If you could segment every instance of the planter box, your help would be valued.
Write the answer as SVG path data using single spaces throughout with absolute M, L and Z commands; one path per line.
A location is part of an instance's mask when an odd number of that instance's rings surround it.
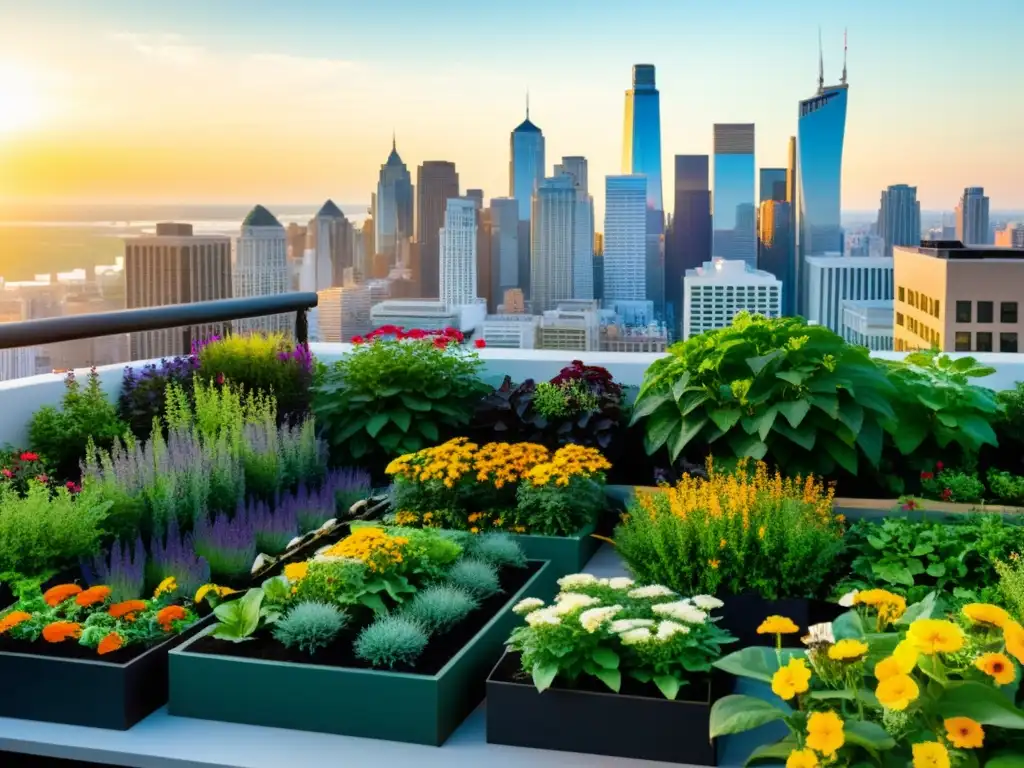
M 758 635 L 756 630 L 766 617 L 773 615 L 784 616 L 793 620 L 802 629 L 798 634 L 782 635 L 783 645 L 791 647 L 803 647 L 800 638 L 805 635 L 809 626 L 832 621 L 847 610 L 836 604 L 814 599 L 796 598 L 785 598 L 777 600 L 768 600 L 756 594 L 747 593 L 739 595 L 718 595 L 726 603 L 720 611 L 722 619 L 718 626 L 728 630 L 738 638 L 738 642 L 729 646 L 729 651 L 745 647 L 775 645 L 774 635 Z
M 596 529 L 596 525 L 589 525 L 574 536 L 562 537 L 525 534 L 511 534 L 512 538 L 518 543 L 530 560 L 547 560 L 555 578 L 570 574 L 581 572 L 587 563 L 600 547 L 602 542 L 592 536 Z M 549 599 L 553 595 L 539 595 L 545 599 Z
M 168 652 L 195 634 L 209 622 L 209 618 L 197 621 L 190 629 L 155 646 L 124 664 L 94 659 L 70 659 L 7 651 L 0 652 L 0 676 L 5 692 L 0 698 L 0 716 L 117 730 L 127 730 L 165 704 L 168 697 Z
M 440 746 L 483 699 L 487 674 L 501 654 L 509 633 L 520 622 L 510 607 L 527 596 L 543 597 L 553 592 L 556 575 L 546 562 L 486 625 L 435 675 L 428 675 L 290 663 L 190 652 L 189 646 L 213 628 L 175 650 L 170 657 L 170 698 L 168 710 L 171 715 Z
M 513 677 L 520 667 L 518 654 L 506 653 L 487 679 L 486 733 L 488 743 L 617 757 L 716 766 L 716 751 L 708 736 L 710 712 L 713 699 L 710 684 L 685 686 L 680 693 L 701 699 L 696 702 L 620 694 L 552 688 L 540 694 L 530 681 L 516 682 Z

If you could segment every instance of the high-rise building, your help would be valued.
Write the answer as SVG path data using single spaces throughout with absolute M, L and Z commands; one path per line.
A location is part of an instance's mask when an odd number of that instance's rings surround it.
M 535 347 L 536 343 L 537 330 L 540 320 L 539 316 L 533 315 L 504 313 L 488 315 L 482 325 L 481 336 L 488 347 L 512 349 L 531 349 Z
M 505 290 L 501 308 L 502 314 L 521 314 L 525 313 L 525 299 L 523 291 L 519 287 Z
M 842 306 L 842 326 L 840 335 L 849 343 L 866 347 L 872 351 L 892 351 L 894 344 L 894 302 L 890 300 L 865 300 L 845 300 Z
M 354 266 L 354 237 L 352 225 L 338 206 L 331 200 L 327 200 L 309 224 L 310 246 L 314 251 L 315 290 L 320 291 L 341 283 L 344 270 Z
M 454 163 L 447 161 L 425 161 L 417 170 L 417 193 L 416 238 L 420 245 L 420 283 L 421 293 L 424 298 L 434 298 L 439 296 L 440 229 L 444 226 L 448 200 L 459 197 L 459 177 Z
M 484 191 L 481 189 L 467 189 L 464 198 L 474 201 L 478 210 L 483 210 Z
M 556 303 L 555 307 L 543 312 L 536 334 L 536 348 L 541 349 L 568 351 L 594 351 L 600 348 L 600 323 L 596 301 L 565 301 Z
M 667 324 L 671 338 L 676 338 L 680 335 L 683 313 L 683 279 L 687 271 L 699 266 L 712 259 L 712 234 L 711 191 L 709 181 L 709 155 L 675 155 L 674 206 L 671 231 L 667 249 L 665 270 L 666 284 Z
M 471 305 L 477 297 L 477 211 L 475 201 L 462 198 L 452 198 L 447 201 L 444 226 L 440 231 L 440 241 L 441 245 L 439 287 L 441 301 L 451 306 Z
M 561 164 L 554 164 L 553 176 L 558 176 L 564 174 L 572 175 L 578 188 L 584 191 L 589 191 L 588 180 L 588 163 L 585 157 L 581 156 L 563 156 Z
M 194 236 L 191 224 L 157 223 L 155 235 L 130 238 L 125 241 L 126 309 L 191 303 L 232 297 L 231 239 L 225 236 Z M 205 324 L 197 326 L 134 333 L 130 335 L 130 360 L 143 360 L 189 354 L 192 343 L 224 332 L 224 324 Z
M 603 233 L 595 233 L 594 240 L 594 298 L 602 302 L 604 298 L 604 240 Z
M 477 267 L 477 289 L 476 296 L 482 298 L 486 301 L 488 313 L 494 313 L 501 294 L 496 292 L 497 275 L 495 269 L 493 250 L 494 240 L 494 228 L 491 215 L 491 210 L 477 203 L 476 199 L 467 197 L 476 205 L 477 229 L 476 263 Z
M 1004 228 L 995 233 L 994 244 L 998 247 L 1003 247 L 1024 248 L 1024 224 L 1011 222 L 1007 224 Z
M 982 245 L 990 243 L 989 199 L 984 193 L 984 187 L 967 187 L 964 191 L 955 209 L 956 224 L 956 239 L 966 245 Z
M 761 201 L 759 210 L 758 253 L 757 268 L 775 276 L 782 285 L 782 316 L 792 316 L 796 314 L 795 305 L 795 281 L 793 251 L 792 214 L 790 202 L 770 200 Z
M 902 184 L 890 186 L 881 192 L 880 206 L 877 221 L 877 233 L 884 241 L 884 256 L 892 258 L 893 246 L 918 245 L 921 239 L 920 204 L 916 197 L 917 188 Z
M 688 339 L 695 335 L 730 325 L 737 314 L 744 311 L 772 318 L 780 318 L 781 308 L 782 284 L 775 276 L 767 272 L 755 269 L 745 261 L 727 260 L 716 257 L 703 265 L 687 271 L 684 281 L 685 307 L 683 321 L 683 340 Z
M 713 255 L 728 260 L 742 260 L 752 267 L 756 266 L 755 209 L 755 124 L 714 124 L 714 130 Z
M 531 229 L 531 265 L 530 269 L 531 299 L 534 313 L 541 313 L 555 307 L 558 302 L 573 299 L 573 268 L 575 219 L 577 207 L 577 194 L 572 176 L 563 175 L 544 179 L 533 196 L 533 207 Z
M 544 178 L 545 166 L 545 141 L 541 129 L 531 122 L 529 112 L 529 101 L 527 97 L 526 119 L 511 132 L 510 139 L 510 156 L 509 195 L 518 201 L 520 221 L 530 221 L 532 214 L 532 201 L 535 190 Z
M 371 306 L 371 290 L 367 284 L 334 287 L 318 292 L 317 323 L 318 327 L 318 341 L 328 343 L 348 343 L 354 336 L 364 336 L 372 330 L 370 314 Z
M 492 240 L 491 244 L 493 297 L 495 301 L 510 289 L 521 287 L 519 268 L 519 210 L 518 201 L 513 198 L 492 198 L 490 202 L 490 220 Z
M 290 292 L 291 274 L 287 259 L 287 240 L 285 230 L 273 214 L 263 206 L 257 204 L 242 222 L 240 235 L 237 239 L 233 277 L 234 298 L 244 298 L 285 293 Z M 236 320 L 234 326 L 236 332 L 286 333 L 293 328 L 294 317 L 288 313 L 269 316 Z
M 810 322 L 825 326 L 837 333 L 842 333 L 843 303 L 848 300 L 893 300 L 893 259 L 882 257 L 845 258 L 841 256 L 822 256 L 818 257 L 806 257 L 807 279 L 806 319 Z
M 759 173 L 759 202 L 769 201 L 787 202 L 787 168 L 760 168 Z
M 410 173 L 399 155 L 393 137 L 393 146 L 385 164 L 381 166 L 373 210 L 376 252 L 384 253 L 393 261 L 398 249 L 398 243 L 401 239 L 411 237 L 413 232 L 414 192 Z
M 562 157 L 562 163 L 554 166 L 554 176 L 566 175 L 572 178 L 577 194 L 577 208 L 574 221 L 573 290 L 573 299 L 590 300 L 594 299 L 593 264 L 594 216 L 593 199 L 588 190 L 588 166 L 585 157 Z
M 646 262 L 647 178 L 642 175 L 625 175 L 621 176 L 607 176 L 606 181 L 604 236 L 604 277 L 603 296 L 606 304 L 618 301 L 647 301 Z
M 663 315 L 665 304 L 665 271 L 664 240 L 665 230 L 662 175 L 660 118 L 660 94 L 656 87 L 655 66 L 648 64 L 636 64 L 633 68 L 633 87 L 625 93 L 623 156 L 621 174 L 626 175 L 643 175 L 647 181 L 647 209 L 645 255 L 645 296 L 653 302 L 658 315 Z

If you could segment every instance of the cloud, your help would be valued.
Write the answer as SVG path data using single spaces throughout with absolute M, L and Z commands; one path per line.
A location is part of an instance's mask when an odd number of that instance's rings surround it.
M 131 32 L 113 32 L 108 35 L 110 40 L 124 44 L 143 56 L 171 63 L 177 65 L 189 66 L 195 64 L 206 54 L 206 50 L 200 46 L 187 43 L 181 35 L 167 33 L 151 34 Z

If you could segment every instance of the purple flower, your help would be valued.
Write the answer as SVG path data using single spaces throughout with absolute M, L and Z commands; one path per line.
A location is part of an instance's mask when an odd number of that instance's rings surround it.
M 143 597 L 145 590 L 145 569 L 146 561 L 145 550 L 140 536 L 133 547 L 123 542 L 116 542 L 110 550 L 109 559 L 101 555 L 95 558 L 91 562 L 83 561 L 81 567 L 85 581 L 90 586 L 104 585 L 111 588 L 111 599 L 116 602 Z
M 223 514 L 211 519 L 209 515 L 203 515 L 197 521 L 194 534 L 196 552 L 209 562 L 212 577 L 218 583 L 239 585 L 244 583 L 248 577 L 257 554 L 256 541 L 256 532 L 252 523 L 247 515 L 236 515 L 230 518 Z
M 173 576 L 177 581 L 180 593 L 191 595 L 201 586 L 211 582 L 211 569 L 207 560 L 197 554 L 195 543 L 192 535 L 181 536 L 179 527 L 176 521 L 172 519 L 168 526 L 165 537 L 155 537 L 150 544 L 150 558 L 146 567 L 148 584 L 153 588 L 166 577 Z
M 277 556 L 286 549 L 289 542 L 298 535 L 298 525 L 295 505 L 287 503 L 288 497 L 277 502 L 273 508 L 264 502 L 250 501 L 248 505 L 240 504 L 235 517 L 243 516 L 247 518 L 246 525 L 251 526 L 255 532 L 256 546 L 259 552 Z
M 366 497 L 371 489 L 370 474 L 364 470 L 343 468 L 329 471 L 320 487 L 311 487 L 305 483 L 301 484 L 296 492 L 283 497 L 280 504 L 293 507 L 301 534 L 305 534 L 321 526 L 326 521 L 346 512 L 353 503 Z

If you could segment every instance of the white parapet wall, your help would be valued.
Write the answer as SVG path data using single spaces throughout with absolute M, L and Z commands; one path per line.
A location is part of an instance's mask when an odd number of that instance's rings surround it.
M 627 386 L 639 386 L 649 365 L 665 353 L 569 352 L 545 350 L 485 349 L 476 352 L 484 363 L 483 377 L 491 383 L 497 383 L 507 374 L 517 383 L 529 378 L 536 380 L 550 379 L 575 358 L 587 364 L 606 367 L 618 381 Z M 0 382 L 0 446 L 25 447 L 28 443 L 28 426 L 31 415 L 42 406 L 59 404 L 64 392 L 64 374 L 44 374 L 31 377 Z M 974 353 L 972 357 L 996 370 L 991 376 L 975 380 L 980 384 L 995 390 L 1011 389 L 1019 381 L 1024 381 L 1024 354 L 990 353 Z M 120 394 L 126 363 L 97 368 L 104 390 L 114 399 Z M 312 343 L 311 348 L 317 360 L 329 364 L 341 359 L 353 346 L 349 344 Z M 872 356 L 880 359 L 899 360 L 905 354 L 894 352 L 873 352 Z M 83 369 L 75 372 L 83 384 L 89 369 Z M 149 361 L 138 361 L 130 364 L 139 369 Z M 950 353 L 950 357 L 968 356 L 968 353 Z

